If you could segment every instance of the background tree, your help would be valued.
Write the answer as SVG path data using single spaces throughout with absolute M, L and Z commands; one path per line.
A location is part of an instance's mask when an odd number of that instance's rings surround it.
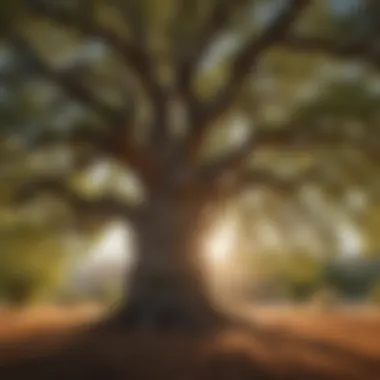
M 378 8 L 373 1 L 352 2 L 295 0 L 281 1 L 203 1 L 171 0 L 121 1 L 116 0 L 70 1 L 21 0 L 2 3 L 2 73 L 4 81 L 2 103 L 2 146 L 16 141 L 21 147 L 17 157 L 28 161 L 37 155 L 38 165 L 19 176 L 24 182 L 17 193 L 18 201 L 46 191 L 64 199 L 83 224 L 115 216 L 128 218 L 134 229 L 137 257 L 132 278 L 120 315 L 125 325 L 188 325 L 214 323 L 218 316 L 208 294 L 204 265 L 201 259 L 201 243 L 222 209 L 248 188 L 273 189 L 274 197 L 286 199 L 288 206 L 320 227 L 320 233 L 327 237 L 326 216 L 309 211 L 317 187 L 327 199 L 342 200 L 342 194 L 359 187 L 375 198 L 379 186 L 373 175 L 379 168 L 378 90 L 376 86 L 378 58 L 376 39 L 378 32 Z M 82 175 L 97 160 L 97 190 L 87 187 Z M 117 180 L 110 182 L 106 175 L 99 174 L 99 166 L 118 173 Z M 329 216 L 332 222 L 343 215 L 339 204 Z M 358 222 L 363 217 L 361 209 L 349 211 Z M 341 64 L 343 60 L 356 62 L 344 72 Z

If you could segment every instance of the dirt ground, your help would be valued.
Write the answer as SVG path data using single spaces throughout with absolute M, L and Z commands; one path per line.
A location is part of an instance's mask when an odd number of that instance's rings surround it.
M 127 333 L 120 331 L 94 331 L 86 328 L 101 317 L 103 312 L 95 306 L 90 305 L 74 308 L 39 308 L 20 311 L 0 310 L 0 379 L 133 379 L 228 380 L 262 379 L 337 380 L 380 380 L 380 311 L 368 308 L 324 312 L 305 308 L 264 307 L 245 310 L 246 317 L 252 322 L 252 328 L 241 330 L 232 329 L 201 336 L 172 334 L 160 335 L 149 333 L 142 335 Z

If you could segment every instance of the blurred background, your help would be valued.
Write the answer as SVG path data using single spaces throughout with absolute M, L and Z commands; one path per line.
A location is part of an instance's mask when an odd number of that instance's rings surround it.
M 251 166 L 266 173 L 267 180 L 243 191 L 231 204 L 205 243 L 206 262 L 210 269 L 210 276 L 219 293 L 230 298 L 240 297 L 253 304 L 275 304 L 306 303 L 325 306 L 380 305 L 380 88 L 378 36 L 380 21 L 380 5 L 378 1 L 342 0 L 314 1 L 297 27 L 303 34 L 321 36 L 355 46 L 368 46 L 368 54 L 356 57 L 354 52 L 333 56 L 323 51 L 276 46 L 265 53 L 257 66 L 255 75 L 244 88 L 240 105 L 212 130 L 204 148 L 204 161 L 242 144 L 252 126 L 265 124 L 271 127 L 287 124 L 294 120 L 317 131 L 335 131 L 336 140 L 312 144 L 301 144 L 307 137 L 301 130 L 295 138 L 299 143 L 258 149 Z M 95 14 L 99 22 L 111 27 L 121 35 L 131 33 L 125 26 L 128 2 L 106 1 L 40 1 L 30 2 L 1 0 L 0 10 L 0 301 L 3 306 L 94 301 L 110 305 L 120 298 L 125 278 L 134 260 L 133 231 L 125 220 L 115 217 L 108 206 L 94 212 L 75 211 L 72 206 L 73 194 L 92 200 L 100 199 L 105 193 L 134 204 L 141 200 L 142 188 L 132 173 L 104 156 L 88 154 L 89 147 L 74 142 L 78 132 L 102 128 L 102 117 L 87 106 L 90 101 L 82 96 L 74 86 L 80 83 L 113 111 L 122 107 L 135 87 L 132 74 L 126 72 L 121 59 L 109 49 L 106 42 L 95 36 L 85 37 L 49 15 L 62 10 L 76 16 L 75 23 L 85 29 L 90 15 Z M 255 1 L 250 12 L 238 13 L 231 23 L 231 29 L 219 38 L 201 66 L 197 86 L 199 93 L 206 99 L 223 82 L 231 57 L 249 32 L 257 33 L 269 23 L 282 1 Z M 166 17 L 180 16 L 172 1 L 155 2 L 148 1 L 134 2 L 141 5 L 137 14 L 149 21 L 142 30 L 137 21 L 130 29 L 150 41 L 154 54 L 161 60 L 163 41 L 151 37 L 161 28 Z M 197 2 L 200 14 L 183 13 L 176 29 L 183 42 L 207 9 Z M 75 193 L 65 193 L 54 187 L 57 179 L 65 181 Z M 33 189 L 32 182 L 44 180 L 48 186 Z M 138 93 L 132 99 L 144 105 L 142 95 Z M 99 111 L 100 103 L 93 103 L 95 111 Z

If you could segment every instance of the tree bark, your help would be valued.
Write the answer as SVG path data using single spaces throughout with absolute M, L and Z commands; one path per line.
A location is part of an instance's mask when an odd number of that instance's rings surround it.
M 153 199 L 143 210 L 136 224 L 136 245 L 137 261 L 131 277 L 126 286 L 126 296 L 119 314 L 119 320 L 123 326 L 133 328 L 143 328 L 164 329 L 181 328 L 200 329 L 218 325 L 222 318 L 215 305 L 208 289 L 207 278 L 205 274 L 204 262 L 200 256 L 200 243 L 207 225 L 202 202 L 194 197 L 188 197 L 184 198 L 176 195 Z

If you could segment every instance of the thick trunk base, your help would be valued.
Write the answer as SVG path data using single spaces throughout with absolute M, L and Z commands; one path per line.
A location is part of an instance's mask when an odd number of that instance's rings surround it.
M 163 305 L 158 305 L 154 308 L 150 307 L 147 311 L 146 303 L 131 304 L 126 307 L 119 310 L 115 316 L 114 322 L 122 329 L 148 331 L 162 331 L 201 332 L 211 330 L 218 329 L 224 325 L 224 319 L 222 314 L 211 308 L 207 310 L 201 310 L 198 308 L 194 310 L 188 307 L 181 305 L 173 305 L 166 307 Z
M 202 213 L 202 204 L 195 199 L 183 199 L 175 195 L 170 195 L 155 200 L 148 204 L 136 226 L 137 261 L 131 280 L 126 285 L 126 298 L 113 319 L 114 323 L 123 328 L 149 330 L 201 330 L 214 328 L 221 325 L 223 318 L 221 314 L 213 305 L 209 292 L 202 261 L 199 255 L 200 242 L 205 229 Z
M 139 330 L 154 330 L 161 331 L 165 330 L 198 331 L 217 329 L 224 324 L 225 319 L 222 312 L 215 307 L 208 298 L 207 294 L 201 292 L 195 288 L 183 289 L 180 283 L 173 283 L 169 286 L 160 288 L 148 288 L 137 285 L 136 290 L 132 290 L 132 292 L 124 304 L 115 312 L 113 320 L 118 326 L 124 329 Z

